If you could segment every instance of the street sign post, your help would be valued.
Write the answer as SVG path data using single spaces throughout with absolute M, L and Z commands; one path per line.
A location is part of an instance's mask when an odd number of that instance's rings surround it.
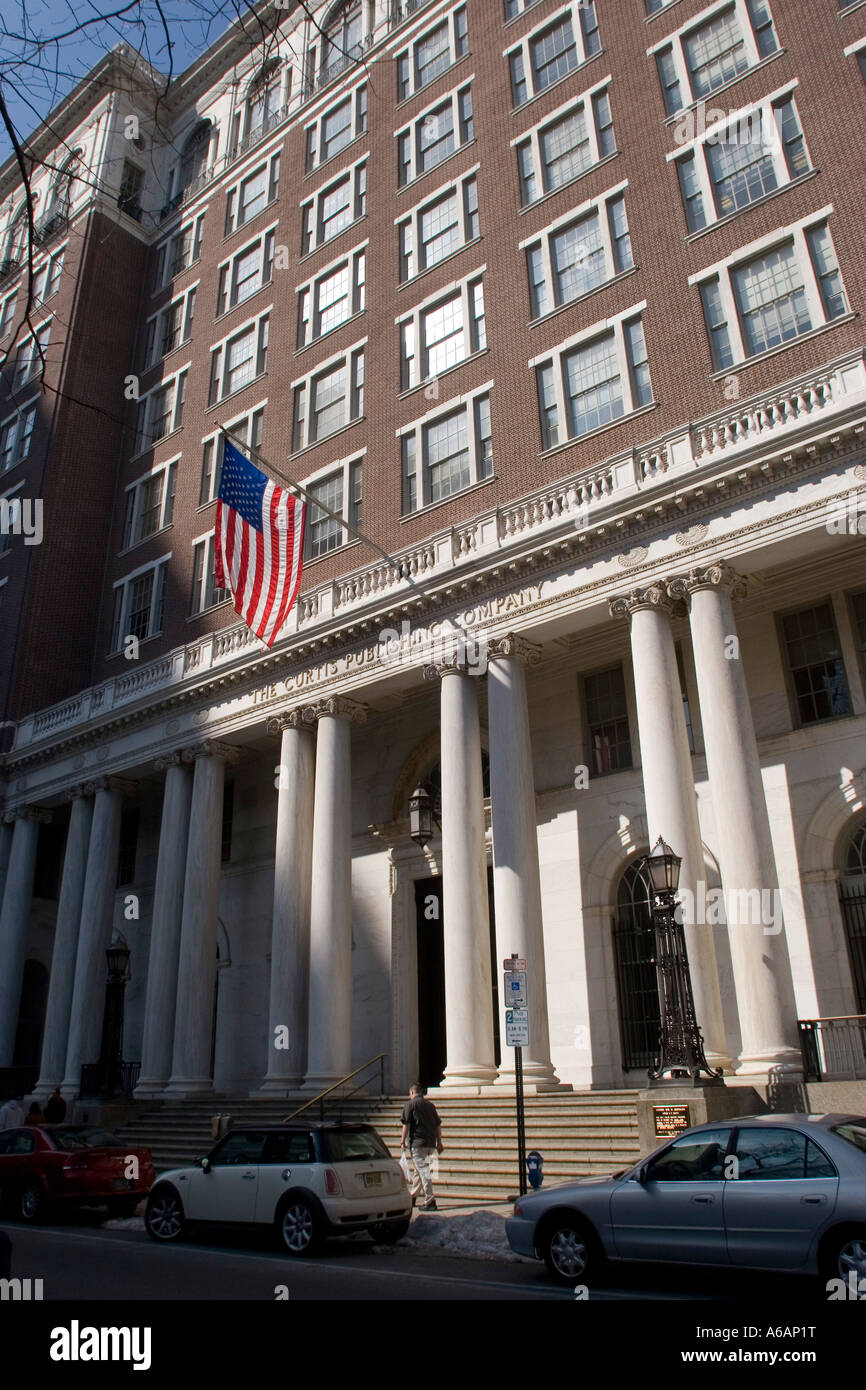
M 522 1048 L 530 1043 L 529 1013 L 527 1005 L 527 989 L 526 960 L 514 954 L 503 962 L 503 996 L 505 1004 L 506 1045 L 515 1048 L 515 1070 L 517 1113 L 519 1178 L 519 1192 L 523 1196 L 527 1191 L 525 1123 L 525 1112 L 523 1082 Z

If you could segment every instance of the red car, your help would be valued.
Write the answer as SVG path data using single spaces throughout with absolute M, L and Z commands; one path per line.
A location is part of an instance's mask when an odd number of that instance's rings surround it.
M 106 1206 L 112 1216 L 131 1216 L 153 1183 L 155 1175 L 150 1150 L 125 1144 L 115 1135 L 93 1126 L 65 1125 L 61 1126 L 20 1127 L 0 1132 L 0 1202 L 11 1207 L 17 1216 L 30 1223 L 38 1221 L 52 1204 Z

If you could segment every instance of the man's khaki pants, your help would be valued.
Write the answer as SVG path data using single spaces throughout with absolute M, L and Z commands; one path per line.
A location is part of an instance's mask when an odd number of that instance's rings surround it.
M 433 1199 L 433 1189 L 430 1168 L 430 1160 L 436 1151 L 435 1147 L 429 1146 L 413 1145 L 411 1149 L 411 1157 L 416 1177 L 411 1186 L 411 1196 L 417 1196 L 419 1189 L 423 1194 L 423 1200 L 427 1202 Z

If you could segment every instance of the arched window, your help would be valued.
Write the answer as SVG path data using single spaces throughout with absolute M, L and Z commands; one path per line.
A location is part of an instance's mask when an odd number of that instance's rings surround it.
M 632 863 L 626 870 L 619 882 L 613 933 L 623 1064 L 625 1070 L 651 1068 L 658 1054 L 660 1039 L 660 1015 L 656 974 L 653 962 L 654 940 L 647 888 L 636 863 Z
M 840 899 L 848 946 L 857 1011 L 866 1014 L 866 821 L 855 828 L 843 847 L 840 889 Z
M 358 0 L 344 0 L 330 13 L 323 26 L 325 36 L 321 50 L 321 81 L 330 81 L 351 65 L 363 53 L 364 21 L 363 4 Z
M 249 86 L 246 105 L 246 117 L 245 140 L 250 144 L 261 138 L 278 123 L 281 106 L 282 75 L 279 59 L 273 59 L 264 65 Z
M 0 270 L 2 274 L 11 273 L 19 265 L 23 255 L 27 223 L 27 211 L 26 202 L 22 201 L 13 216 L 4 239 Z
M 80 172 L 82 149 L 77 149 L 66 159 L 59 170 L 52 186 L 46 210 L 45 218 L 55 217 L 62 218 L 68 216 L 75 194 L 75 182 Z
M 207 169 L 209 151 L 213 128 L 210 121 L 205 120 L 200 122 L 193 130 L 184 144 L 181 156 L 178 187 L 176 191 L 180 193 L 189 188 L 204 175 Z

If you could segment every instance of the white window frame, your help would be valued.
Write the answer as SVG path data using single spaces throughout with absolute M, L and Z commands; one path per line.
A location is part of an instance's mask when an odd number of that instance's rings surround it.
M 36 417 L 38 397 L 33 397 L 25 402 L 14 412 L 0 420 L 0 442 L 2 442 L 5 434 L 13 425 L 17 426 L 14 438 L 13 456 L 10 462 L 4 466 L 0 454 L 0 475 L 9 471 L 29 457 L 31 444 L 36 422 Z M 32 422 L 29 429 L 22 433 L 21 424 L 31 412 Z M 25 453 L 19 453 L 22 438 L 26 439 L 27 448 Z
M 785 188 L 810 175 L 815 169 L 806 139 L 804 126 L 797 106 L 797 113 L 804 145 L 811 166 L 806 173 L 792 177 L 789 172 L 781 140 L 775 126 L 774 107 L 790 97 L 796 98 L 800 80 L 795 78 L 759 101 L 741 108 L 710 124 L 703 133 L 666 155 L 666 162 L 673 164 L 677 174 L 679 164 L 693 155 L 696 175 L 707 220 L 704 227 L 689 231 L 689 236 L 698 236 L 717 224 L 739 215 L 764 199 L 758 199 L 731 213 L 719 214 L 716 209 L 716 202 L 706 146 L 722 142 L 727 132 L 741 122 L 758 120 L 762 132 L 770 128 L 769 122 L 774 122 L 769 145 L 778 187 L 763 197 L 774 196 Z
M 241 177 L 236 177 L 226 191 L 225 214 L 223 228 L 223 237 L 232 235 L 260 215 L 279 199 L 279 183 L 281 174 L 280 163 L 283 145 L 265 157 L 259 156 L 252 167 L 247 169 Z M 265 182 L 265 201 L 258 210 L 240 220 L 242 187 L 262 174 Z
M 412 207 L 409 211 L 394 219 L 398 238 L 398 253 L 402 272 L 403 255 L 402 250 L 403 229 L 408 225 L 411 231 L 412 249 L 410 253 L 415 269 L 399 282 L 401 286 L 408 284 L 468 246 L 480 240 L 480 232 L 474 236 L 467 236 L 468 222 L 466 210 L 466 186 L 474 180 L 476 187 L 476 203 L 478 203 L 478 175 L 481 165 L 477 163 L 456 179 L 443 184 L 434 192 Z M 452 194 L 456 197 L 458 205 L 458 217 L 461 239 L 455 249 L 428 266 L 421 267 L 417 262 L 421 243 L 421 229 L 423 216 L 436 204 Z M 480 206 L 477 213 L 480 225 Z
M 532 101 L 578 73 L 582 68 L 601 54 L 603 47 L 591 55 L 587 55 L 580 12 L 585 6 L 576 1 L 544 17 L 517 43 L 509 45 L 502 53 L 507 65 L 512 110 L 521 110 Z M 543 33 L 558 26 L 564 19 L 570 19 L 578 63 L 567 73 L 536 91 L 535 76 L 530 47 Z M 514 104 L 511 86 L 511 58 L 521 53 L 528 95 L 522 103 Z
M 14 508 L 10 508 L 9 517 L 9 527 L 7 531 L 0 530 L 0 559 L 11 552 L 12 538 L 16 533 L 13 528 L 19 523 L 21 513 L 20 504 L 23 499 L 15 496 L 25 487 L 26 480 L 22 479 L 0 495 L 0 503 L 19 503 Z
M 367 103 L 369 99 L 366 80 L 358 84 L 347 92 L 337 101 L 332 102 L 319 113 L 314 120 L 307 122 L 304 129 L 305 170 L 308 175 L 322 167 L 367 133 L 368 117 Z M 323 157 L 324 131 L 326 122 L 338 109 L 350 103 L 351 116 L 350 127 L 352 133 L 338 149 Z M 314 141 L 314 154 L 310 154 L 311 134 Z
M 435 21 L 429 25 L 394 55 L 398 84 L 397 103 L 408 100 L 443 76 L 458 62 L 469 55 L 467 6 L 465 0 L 443 15 L 438 15 Z M 418 82 L 417 49 L 435 32 L 443 26 L 447 26 L 447 45 L 448 63 L 432 77 L 423 82 Z M 463 12 L 467 35 L 465 52 L 458 54 L 457 49 L 456 17 L 459 10 Z M 401 92 L 399 66 L 402 60 L 406 61 L 408 68 L 408 90 Z
M 209 354 L 209 378 L 207 411 L 212 409 L 226 399 L 247 387 L 266 374 L 268 344 L 262 342 L 263 335 L 269 336 L 269 322 L 273 307 L 271 303 L 263 310 L 240 323 L 232 332 L 210 347 Z M 229 361 L 229 346 L 239 339 L 251 331 L 254 335 L 254 354 L 255 360 L 253 374 L 239 386 L 230 387 L 228 383 Z M 218 368 L 218 386 L 216 393 L 212 395 L 212 386 Z M 267 319 L 268 327 L 263 326 Z
M 504 0 L 503 7 L 505 14 L 504 24 L 514 23 L 526 13 L 538 4 L 540 0 L 514 0 L 518 7 L 514 15 L 507 15 L 507 6 L 508 0 Z
M 62 272 L 67 244 L 65 244 L 34 266 L 33 283 L 33 295 L 34 303 L 44 304 L 57 293 Z
M 179 347 L 189 342 L 192 336 L 192 330 L 194 297 L 201 281 L 196 281 L 156 314 L 149 317 L 145 324 L 144 370 L 147 370 Z M 163 353 L 161 344 L 165 329 L 165 323 L 169 314 L 177 305 L 181 305 L 181 335 L 174 347 Z
M 444 505 L 479 484 L 487 482 L 494 476 L 493 472 L 483 477 L 479 475 L 479 457 L 478 440 L 475 425 L 475 404 L 478 399 L 485 396 L 491 397 L 494 384 L 492 379 L 482 385 L 436 406 L 407 425 L 395 431 L 400 453 L 401 489 L 403 485 L 403 440 L 409 436 L 414 436 L 415 446 L 416 505 L 412 510 L 403 512 L 401 507 L 401 519 L 407 519 L 430 507 Z M 467 411 L 467 434 L 469 446 L 470 481 L 466 488 L 437 501 L 430 501 L 427 461 L 424 452 L 424 428 L 456 412 L 462 408 Z
M 215 592 L 222 592 L 224 596 L 209 604 L 204 603 L 207 591 L 213 581 L 214 563 L 215 529 L 211 530 L 193 539 L 191 543 L 192 557 L 192 573 L 193 579 L 190 608 L 187 620 L 192 620 L 225 604 L 231 602 L 232 597 L 230 589 Z M 195 576 L 197 558 L 196 553 L 199 547 L 204 547 L 204 558 L 202 564 L 202 573 L 197 583 Z
M 274 253 L 278 223 L 275 221 L 233 253 L 231 257 L 219 264 L 216 315 L 218 319 L 243 304 L 272 283 Z M 242 299 L 235 297 L 237 291 L 236 276 L 238 263 L 257 249 L 259 253 L 256 287 Z
M 341 327 L 366 310 L 366 263 L 369 240 L 366 240 L 325 266 L 311 279 L 296 287 L 297 303 L 297 315 L 296 348 L 302 350 Z M 345 267 L 349 269 L 349 296 L 350 312 L 337 324 L 323 332 L 317 326 L 320 319 L 318 296 L 322 284 Z M 359 275 L 359 268 L 363 268 L 363 277 Z M 306 314 L 304 300 L 306 295 Z
M 544 269 L 544 280 L 551 306 L 545 313 L 534 317 L 533 322 L 548 317 L 601 290 L 619 278 L 634 272 L 634 264 L 622 270 L 616 267 L 614 251 L 614 240 L 611 234 L 609 218 L 609 204 L 623 197 L 629 186 L 628 180 L 624 180 L 581 204 L 576 206 L 532 236 L 521 241 L 518 248 L 526 254 L 540 244 Z M 578 296 L 559 305 L 554 303 L 554 273 L 551 244 L 554 237 L 574 223 L 594 214 L 598 215 L 606 267 L 608 274 L 598 285 Z M 631 228 L 629 224 L 629 238 L 631 238 Z
M 301 260 L 305 258 L 347 231 L 361 221 L 366 214 L 366 175 L 369 152 L 355 161 L 301 202 L 302 239 Z M 325 197 L 348 178 L 352 218 L 339 231 L 327 237 L 323 236 L 322 208 Z M 363 198 L 365 210 L 357 212 Z M 309 218 L 309 236 L 306 230 Z
M 746 0 L 714 0 L 714 2 L 684 23 L 679 28 L 646 49 L 646 56 L 656 62 L 658 53 L 670 46 L 682 97 L 687 98 L 677 110 L 666 114 L 666 121 L 676 121 L 685 112 L 700 104 L 712 102 L 719 94 L 746 77 L 760 65 L 770 61 L 784 51 L 780 41 L 775 53 L 761 57 Z M 750 63 L 742 72 L 706 95 L 695 95 L 685 52 L 685 42 L 693 33 L 719 16 L 733 5 Z M 776 17 L 770 6 L 774 32 L 776 28 Z
M 558 443 L 545 446 L 542 436 L 542 454 L 551 453 L 571 446 L 621 424 L 632 416 L 654 408 L 655 400 L 643 405 L 634 404 L 632 369 L 625 341 L 624 324 L 635 319 L 643 319 L 647 306 L 644 300 L 613 316 L 599 321 L 531 359 L 527 364 L 537 384 L 537 368 L 551 364 L 553 371 L 555 404 L 559 429 Z M 591 431 L 573 437 L 568 433 L 569 415 L 563 375 L 563 359 L 575 349 L 583 348 L 613 333 L 620 379 L 623 390 L 623 414 Z
M 474 142 L 474 134 L 466 141 L 461 140 L 461 125 L 460 96 L 468 90 L 473 107 L 472 117 L 474 133 L 475 114 L 472 86 L 476 76 L 473 72 L 463 79 L 459 84 L 429 103 L 412 119 L 394 132 L 398 154 L 398 170 L 400 166 L 400 142 L 402 137 L 409 136 L 410 157 L 407 176 L 404 182 L 399 185 L 399 192 L 411 187 L 420 179 L 428 175 L 454 155 Z M 420 170 L 420 159 L 419 154 L 421 134 L 424 124 L 432 114 L 450 103 L 455 141 L 454 149 L 430 169 Z
M 366 406 L 366 361 L 364 361 L 364 405 L 357 415 L 352 414 L 356 391 L 354 365 L 357 354 L 365 357 L 368 341 L 365 337 L 339 353 L 318 364 L 315 368 L 291 383 L 292 395 L 292 455 L 297 454 L 335 436 L 364 418 Z M 313 383 L 337 370 L 341 365 L 346 369 L 346 417 L 340 426 L 322 436 L 311 437 L 311 429 L 315 412 L 311 409 Z M 295 442 L 296 426 L 300 391 L 304 391 L 304 409 L 301 442 Z
M 487 267 L 485 263 L 475 269 L 472 273 L 445 286 L 421 302 L 410 311 L 395 318 L 400 341 L 401 393 L 411 392 L 427 382 L 453 371 L 484 351 L 487 347 L 474 347 L 471 340 L 474 320 L 471 310 L 471 297 L 475 286 L 480 284 L 484 297 Z M 462 357 L 437 374 L 422 373 L 428 353 L 427 345 L 422 341 L 421 322 L 427 313 L 449 301 L 460 298 L 461 325 L 466 351 Z M 407 365 L 404 349 L 404 328 L 412 327 L 413 350 L 411 359 L 414 364 L 413 379 L 404 384 L 402 378 Z
M 12 391 L 16 392 L 32 380 L 42 368 L 41 363 L 49 344 L 53 319 L 49 319 L 38 327 L 35 332 L 27 335 L 19 345 L 12 387 Z M 36 346 L 37 342 L 41 348 L 41 356 Z
M 201 258 L 204 221 L 207 207 L 198 213 L 196 217 L 185 223 L 174 233 L 157 246 L 153 293 L 159 292 L 177 276 L 181 275 Z M 174 264 L 178 256 L 174 248 L 189 233 L 189 244 L 188 253 L 182 264 L 175 269 Z
M 739 248 L 729 256 L 689 276 L 688 285 L 699 288 L 706 283 L 717 279 L 728 330 L 733 357 L 732 365 L 724 368 L 714 368 L 713 376 L 724 377 L 737 366 L 755 362 L 764 357 L 792 346 L 825 327 L 840 323 L 844 316 L 828 320 L 806 236 L 807 231 L 827 221 L 832 240 L 829 223 L 834 211 L 833 204 L 829 205 Z M 794 243 L 796 259 L 802 275 L 812 328 L 772 348 L 756 354 L 747 354 L 733 282 L 733 271 L 790 241 Z M 843 290 L 848 300 L 843 278 Z
M 363 473 L 366 461 L 367 450 L 366 446 L 344 458 L 323 466 L 310 475 L 301 480 L 301 485 L 308 490 L 329 479 L 338 473 L 342 473 L 342 505 L 340 511 L 342 519 L 351 525 L 355 523 L 350 513 L 352 509 L 351 488 L 353 469 L 360 464 L 362 480 L 361 502 L 363 507 Z M 314 503 L 310 501 L 307 519 L 304 552 L 304 564 L 311 564 L 328 557 L 349 546 L 359 544 L 358 539 L 344 531 L 338 545 L 320 555 L 312 555 L 312 512 Z
M 218 491 L 218 478 L 221 478 L 223 434 L 217 429 L 204 436 L 201 441 L 202 449 L 202 467 L 200 477 L 198 508 L 203 508 L 213 504 L 216 500 Z M 243 436 L 246 448 L 250 448 L 255 451 L 259 448 L 263 431 L 263 420 L 264 410 L 268 403 L 268 398 L 266 397 L 241 415 L 226 423 L 225 429 Z M 205 450 L 211 449 L 208 497 L 204 497 L 205 459 Z M 251 443 L 251 434 L 254 439 L 257 432 L 253 428 L 253 422 L 256 416 L 261 416 L 258 437 L 255 443 Z
M 607 90 L 609 101 L 612 75 L 607 76 L 554 110 L 537 123 L 509 142 L 517 156 L 517 147 L 528 143 L 531 149 L 533 172 L 537 188 L 541 190 L 533 200 L 522 205 L 521 210 L 535 206 L 544 199 L 586 176 L 604 162 L 615 157 L 620 152 L 616 146 L 609 154 L 602 155 L 593 99 Z M 583 107 L 593 160 L 585 169 L 571 179 L 549 190 L 543 190 L 543 166 L 541 146 L 541 138 L 549 129 L 577 112 Z M 613 132 L 616 139 L 616 126 L 614 122 Z
M 184 366 L 167 378 L 157 383 L 139 399 L 136 421 L 136 439 L 133 457 L 150 450 L 181 428 L 184 404 L 185 380 L 192 362 L 187 362 Z M 170 428 L 156 440 L 151 439 L 153 420 L 152 404 L 158 392 L 167 388 L 173 391 L 170 415 Z
M 0 303 L 0 341 L 4 340 L 10 332 L 14 323 L 14 318 L 18 300 L 18 287 L 4 297 Z
M 124 641 L 130 634 L 126 631 L 129 615 L 129 603 L 132 583 L 150 570 L 153 574 L 150 609 L 147 632 L 137 640 L 142 642 L 159 635 L 162 629 L 153 627 L 157 609 L 164 601 L 165 576 L 173 553 L 169 552 L 157 559 L 139 567 L 113 584 L 114 604 L 112 611 L 112 630 L 110 635 L 109 656 L 117 655 L 122 651 Z M 119 590 L 123 591 L 120 610 L 117 609 L 117 594 Z
M 173 501 L 172 482 L 176 485 L 177 468 L 181 458 L 180 453 L 173 458 L 155 466 L 124 488 L 124 515 L 120 555 L 127 552 L 172 526 Z M 163 477 L 163 492 L 161 500 L 159 526 L 145 536 L 139 535 L 145 486 L 161 473 Z M 130 512 L 130 497 L 132 501 L 132 509 Z

